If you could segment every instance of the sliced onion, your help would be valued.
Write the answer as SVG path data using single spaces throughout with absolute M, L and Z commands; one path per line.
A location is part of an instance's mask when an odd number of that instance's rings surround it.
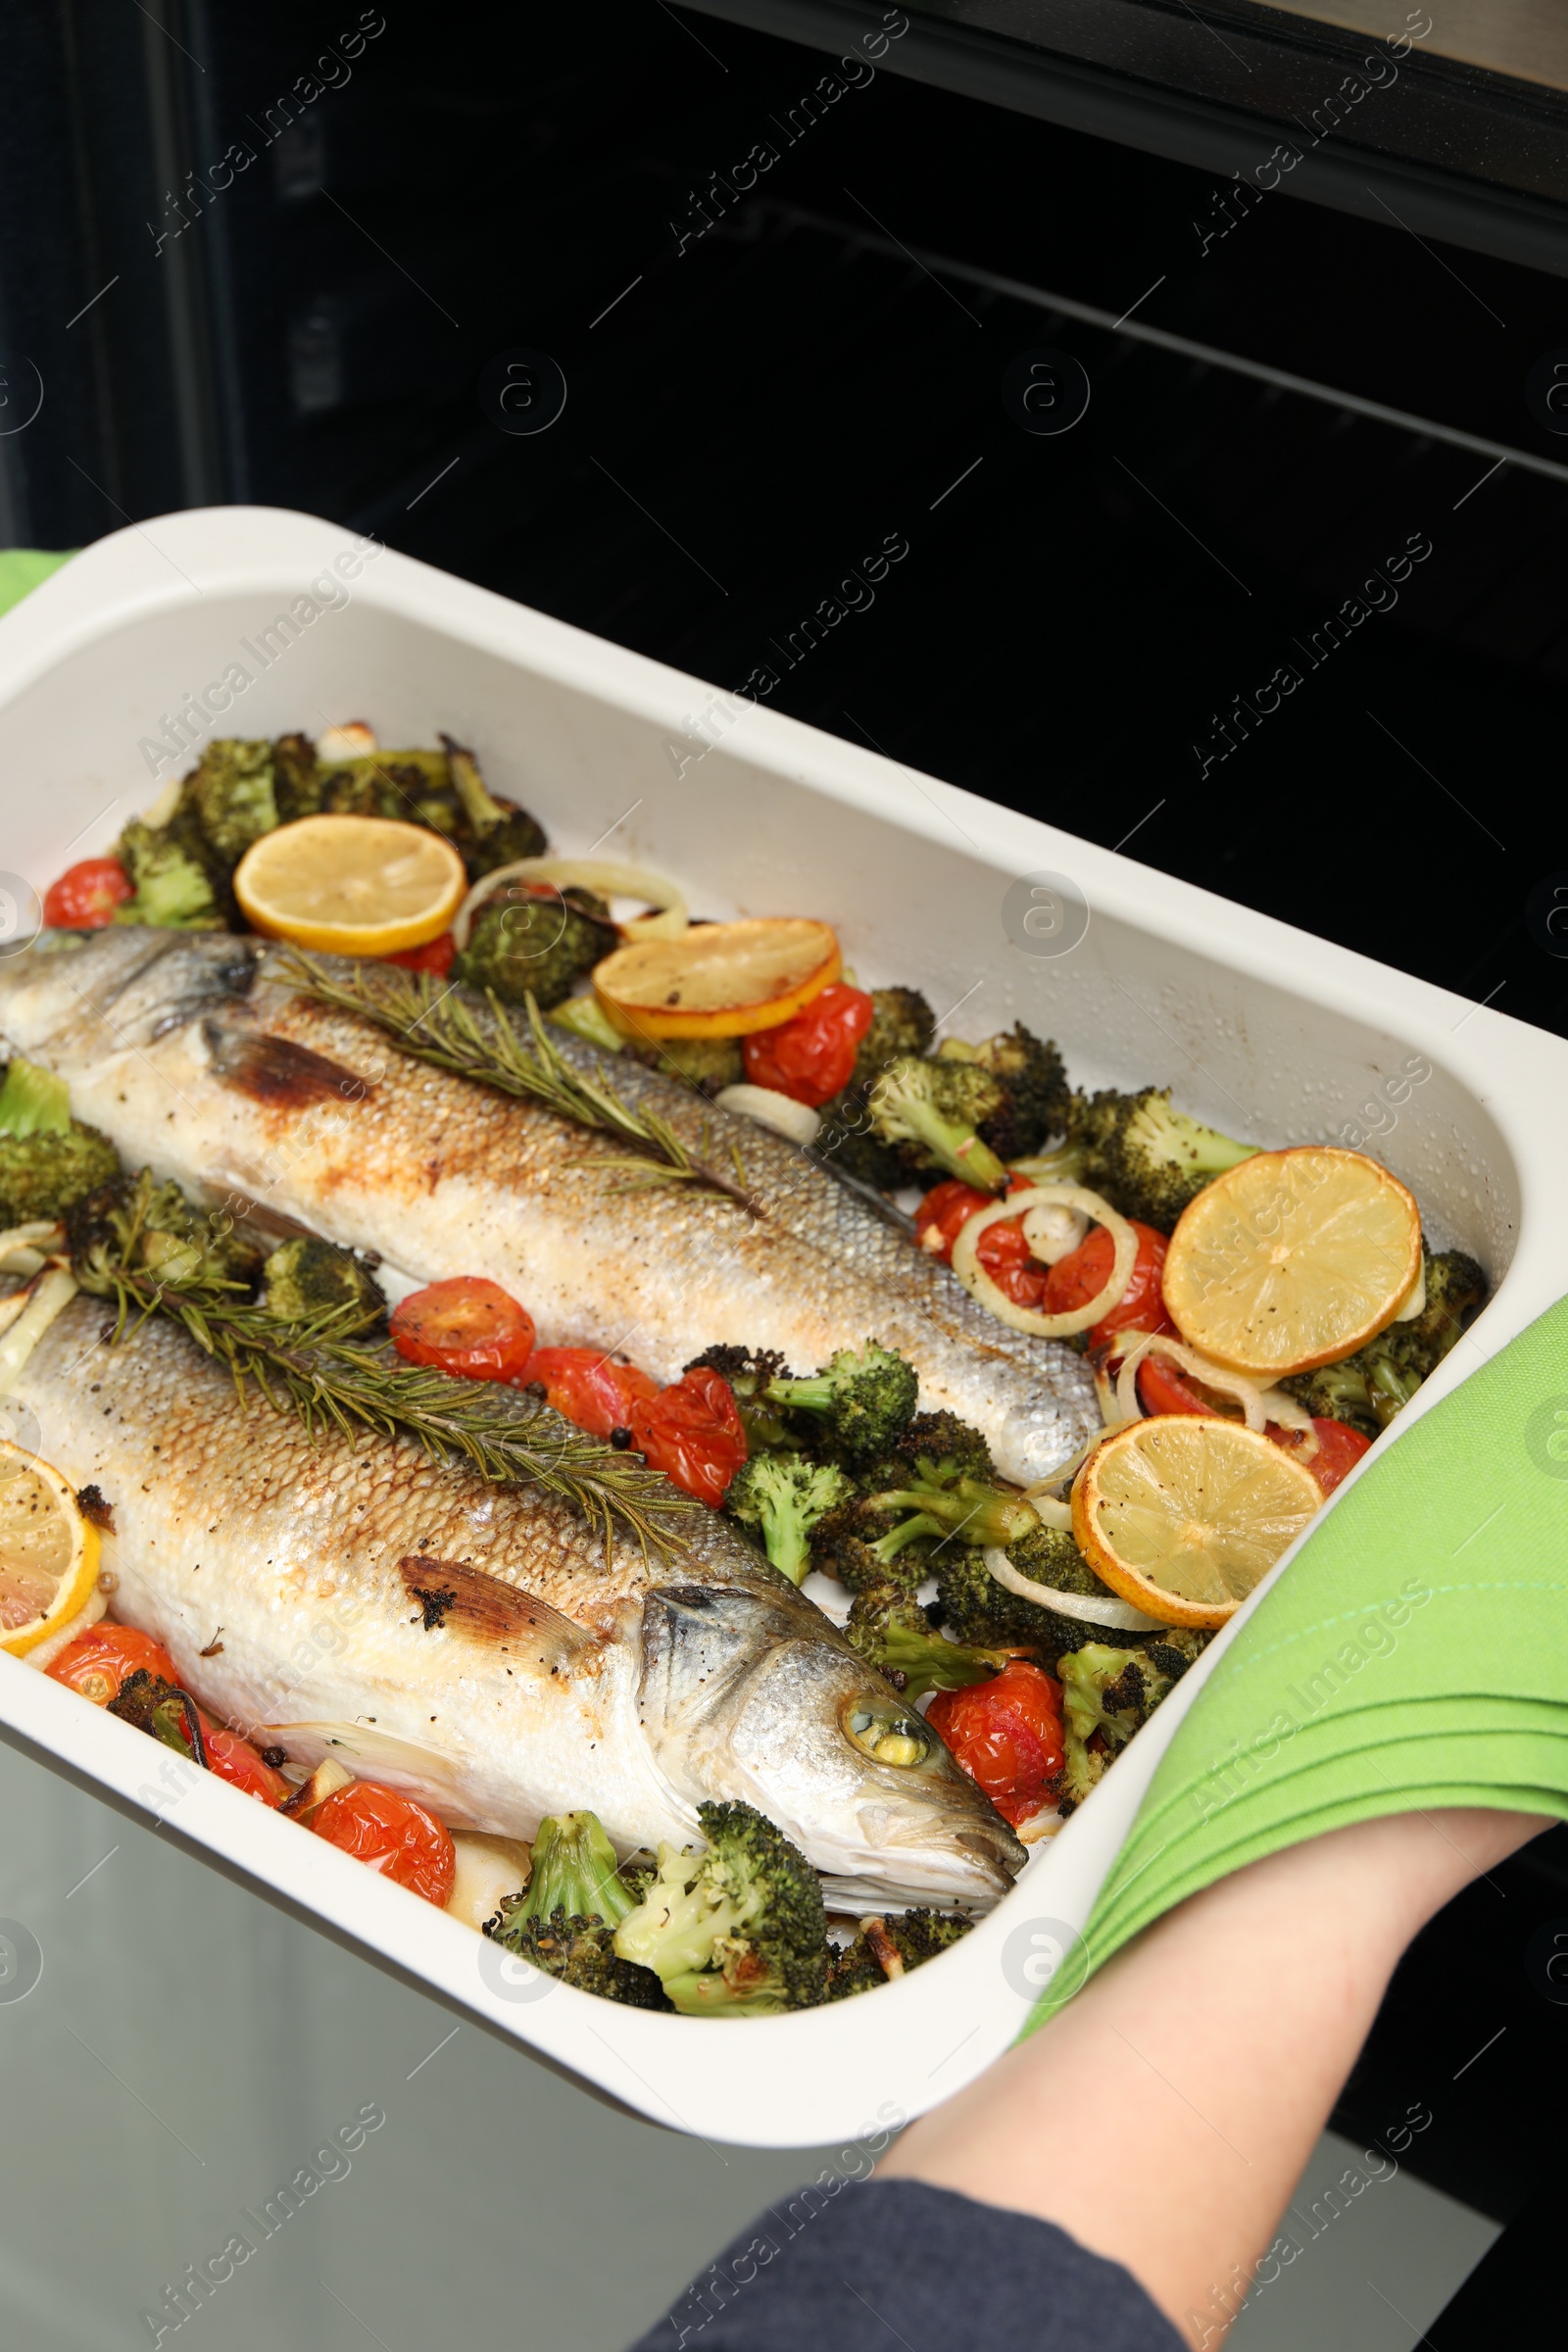
M 1424 1311 L 1426 1303 L 1426 1257 L 1423 1251 L 1415 1282 L 1396 1312 L 1394 1322 L 1397 1324 L 1413 1320 Z
M 1023 1496 L 1044 1526 L 1060 1531 L 1071 1531 L 1072 1516 L 1069 1504 L 1048 1494 L 1028 1490 Z
M 1088 1230 L 1089 1217 L 1081 1210 L 1072 1210 L 1061 1204 L 1041 1205 L 1028 1212 L 1023 1221 L 1024 1236 L 1033 1257 L 1048 1265 L 1055 1265 L 1080 1246 Z
M 509 862 L 481 878 L 468 893 L 452 923 L 452 935 L 460 953 L 467 945 L 473 917 L 484 902 L 499 888 L 513 880 L 554 883 L 559 887 L 575 885 L 607 898 L 618 896 L 646 901 L 657 911 L 630 919 L 618 926 L 627 941 L 680 936 L 690 924 L 684 896 L 673 883 L 637 865 L 598 859 L 542 856 Z
M 1315 1456 L 1319 1443 L 1309 1415 L 1299 1401 L 1276 1387 L 1264 1387 L 1246 1376 L 1216 1365 L 1171 1335 L 1127 1333 L 1118 1336 L 1133 1343 L 1121 1363 L 1115 1386 L 1116 1408 L 1124 1421 L 1139 1419 L 1144 1413 L 1136 1386 L 1136 1371 L 1146 1356 L 1156 1352 L 1173 1358 L 1181 1367 L 1213 1391 L 1235 1396 L 1242 1404 L 1248 1428 L 1261 1435 L 1270 1421 L 1298 1435 L 1306 1441 L 1297 1451 L 1303 1464 Z
M 1110 1432 L 1108 1427 L 1101 1427 L 1059 1467 L 1023 1489 L 1025 1498 L 1033 1502 L 1040 1496 L 1049 1494 L 1070 1483 L 1078 1471 Z
M 1061 1339 L 1089 1329 L 1120 1300 L 1131 1279 L 1138 1242 L 1130 1224 L 1094 1191 L 1075 1185 L 1050 1184 L 1028 1188 L 997 1201 L 968 1219 L 959 1230 L 952 1253 L 953 1268 L 971 1295 L 1006 1325 L 1033 1336 Z M 1087 1305 L 1049 1316 L 1013 1303 L 995 1283 L 978 1260 L 978 1239 L 991 1224 L 1048 1205 L 1078 1209 L 1109 1232 L 1115 1249 L 1111 1272 L 1102 1290 Z
M 62 1268 L 54 1267 L 38 1276 L 31 1287 L 26 1307 L 0 1340 L 0 1396 L 9 1393 L 22 1373 L 36 1344 L 75 1295 L 78 1288 L 74 1277 Z
M 798 1145 L 808 1146 L 815 1142 L 821 1123 L 816 1110 L 776 1090 L 739 1082 L 721 1090 L 713 1099 L 716 1107 L 750 1118 Z
M 1102 1598 L 1046 1587 L 1020 1573 L 1001 1548 L 987 1547 L 982 1554 L 988 1571 L 997 1583 L 1012 1593 L 1077 1621 L 1133 1632 L 1160 1631 L 1163 1622 L 1109 1594 Z
M 49 1250 L 61 1247 L 65 1238 L 65 1229 L 62 1223 L 41 1221 L 23 1225 L 0 1233 L 0 1268 L 30 1274 L 39 1270 Z

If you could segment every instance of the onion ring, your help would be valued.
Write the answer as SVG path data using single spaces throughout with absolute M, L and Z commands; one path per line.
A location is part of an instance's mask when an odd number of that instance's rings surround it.
M 987 1571 L 1006 1591 L 1076 1621 L 1132 1632 L 1160 1631 L 1163 1621 L 1151 1617 L 1130 1603 L 1108 1594 L 1102 1598 L 1060 1591 L 1030 1580 L 1013 1566 L 1004 1549 L 987 1546 L 983 1555 Z
M 1054 1184 L 1030 1187 L 996 1201 L 967 1220 L 960 1229 L 951 1253 L 954 1270 L 970 1294 L 1007 1326 L 1033 1336 L 1063 1339 L 1091 1328 L 1122 1298 L 1131 1278 L 1137 1253 L 1137 1238 L 1128 1222 L 1095 1192 L 1077 1185 Z M 978 1259 L 978 1238 L 992 1223 L 1021 1214 L 1038 1205 L 1058 1205 L 1081 1210 L 1110 1233 L 1114 1249 L 1111 1272 L 1101 1292 L 1085 1305 L 1053 1316 L 1014 1304 L 991 1278 Z
M 1134 1343 L 1122 1359 L 1115 1386 L 1115 1400 L 1124 1421 L 1144 1417 L 1136 1383 L 1137 1369 L 1147 1355 L 1156 1352 L 1172 1357 L 1190 1374 L 1220 1394 L 1234 1396 L 1242 1404 L 1248 1429 L 1263 1435 L 1269 1421 L 1307 1440 L 1298 1452 L 1303 1463 L 1310 1461 L 1320 1446 L 1310 1416 L 1300 1402 L 1276 1387 L 1263 1387 L 1246 1376 L 1211 1363 L 1186 1344 L 1168 1334 L 1130 1334 L 1122 1335 Z
M 685 898 L 674 884 L 641 866 L 602 859 L 542 856 L 510 862 L 479 878 L 461 906 L 451 927 L 458 952 L 466 949 L 475 912 L 498 888 L 514 879 L 549 882 L 561 886 L 577 886 L 607 897 L 619 896 L 647 900 L 657 911 L 632 918 L 617 926 L 626 940 L 680 936 L 689 925 Z

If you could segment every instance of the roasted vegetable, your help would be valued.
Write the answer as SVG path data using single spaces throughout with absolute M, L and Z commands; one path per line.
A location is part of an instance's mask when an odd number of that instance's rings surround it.
M 1000 1194 L 1008 1179 L 1004 1159 L 1017 1149 L 1017 1138 L 1006 1088 L 977 1061 L 955 1057 L 922 1059 L 907 1057 L 894 1061 L 877 1077 L 867 1096 L 873 1129 L 882 1142 L 895 1148 L 909 1177 L 935 1166 L 983 1190 Z
M 8 1064 L 0 1091 L 0 1227 L 55 1220 L 120 1172 L 119 1156 L 105 1135 L 71 1118 L 67 1084 L 55 1075 L 19 1058 Z
M 677 2010 L 687 2015 L 759 2016 L 814 2005 L 826 1998 L 828 1971 L 826 1925 L 819 1880 L 799 1850 L 765 1818 L 742 1802 L 703 1802 L 698 1815 L 708 1849 L 700 1855 L 665 1844 L 660 1848 L 658 1872 L 639 1908 L 620 1921 L 613 1942 L 621 1958 L 653 1969 Z
M 176 817 L 168 828 L 153 828 L 135 818 L 122 831 L 116 853 L 133 886 L 134 896 L 116 912 L 116 921 L 164 928 L 221 929 L 225 921 L 218 881 L 188 838 L 194 823 L 193 812 L 186 812 L 185 823 Z
M 543 1011 L 564 1002 L 577 981 L 616 946 L 618 935 L 602 901 L 579 889 L 531 888 L 515 883 L 502 888 L 483 906 L 453 970 L 456 978 L 478 990 L 491 990 L 507 1004 L 520 1004 L 530 994 Z
M 175 1183 L 157 1184 L 148 1170 L 133 1177 L 117 1175 L 74 1203 L 67 1218 L 68 1244 L 79 1280 L 92 1289 L 95 1276 L 104 1283 L 99 1295 L 113 1294 L 107 1270 L 123 1262 L 127 1254 L 137 1267 L 153 1271 L 172 1289 L 196 1279 L 217 1280 L 230 1286 L 248 1287 L 262 1264 L 262 1251 L 226 1216 L 196 1211 Z
M 1460 1250 L 1429 1255 L 1425 1262 L 1426 1300 L 1420 1313 L 1407 1322 L 1392 1324 L 1365 1347 L 1339 1361 L 1281 1383 L 1300 1398 L 1312 1415 L 1345 1422 L 1368 1437 L 1375 1437 L 1395 1416 L 1449 1350 L 1488 1297 L 1488 1282 L 1478 1263 Z
M 627 1058 L 676 1077 L 710 1099 L 728 1087 L 742 1082 L 746 1073 L 740 1038 L 701 1038 L 629 1041 L 616 1036 L 617 1047 Z M 600 1011 L 599 1017 L 610 1030 L 608 1018 Z M 597 1004 L 596 999 L 583 1000 Z
M 219 738 L 207 744 L 184 788 L 205 841 L 214 855 L 229 873 L 256 840 L 276 827 L 281 818 L 274 790 L 274 749 L 270 741 Z
M 854 1494 L 852 1480 L 835 1465 L 813 1461 L 802 1452 L 760 1452 L 750 1455 L 733 1478 L 724 1495 L 724 1508 L 744 1525 L 758 1530 L 771 1564 L 798 1586 L 810 1567 L 810 1533 L 828 1511 Z
M 800 1447 L 801 1438 L 786 1409 L 767 1400 L 766 1390 L 775 1378 L 788 1377 L 783 1356 L 774 1350 L 754 1350 L 735 1345 L 718 1345 L 703 1352 L 682 1368 L 684 1373 L 706 1368 L 717 1372 L 730 1389 L 745 1429 L 749 1451 Z
M 806 1377 L 776 1376 L 764 1391 L 768 1401 L 813 1416 L 830 1447 L 850 1462 L 860 1461 L 888 1447 L 909 1422 L 915 1409 L 919 1382 L 913 1368 L 906 1359 L 869 1338 L 860 1350 L 841 1349 L 818 1372 Z
M 1066 1127 L 1073 1099 L 1060 1053 L 1053 1041 L 1041 1041 L 1019 1021 L 1012 1029 L 984 1041 L 976 1051 L 979 1064 L 1005 1087 L 1011 1116 L 1010 1157 L 1036 1152 Z
M 828 1999 L 836 2000 L 877 1987 L 900 1977 L 960 1940 L 974 1923 L 966 1915 L 941 1913 L 921 1906 L 904 1913 L 863 1919 L 856 1937 L 833 1955 Z
M 966 1643 L 982 1646 L 1010 1642 L 1027 1644 L 1050 1668 L 1061 1653 L 1097 1637 L 1110 1642 L 1124 1638 L 1113 1628 L 1097 1625 L 1053 1609 L 1044 1593 L 1038 1605 L 998 1583 L 979 1554 L 950 1544 L 937 1557 L 937 1576 L 943 1621 Z M 1008 1561 L 1019 1573 L 1047 1588 L 1092 1599 L 1110 1594 L 1083 1557 L 1070 1532 L 1037 1525 L 1006 1547 Z
M 1169 1234 L 1186 1206 L 1213 1178 L 1255 1153 L 1257 1147 L 1239 1143 L 1171 1106 L 1170 1090 L 1150 1087 L 1130 1096 L 1109 1090 L 1074 1102 L 1068 1124 L 1067 1152 L 1076 1156 L 1081 1181 L 1103 1196 L 1122 1214 Z
M 1119 1749 L 1147 1720 L 1169 1690 L 1173 1679 L 1147 1651 L 1091 1642 L 1059 1657 L 1056 1668 L 1063 1693 L 1065 1754 L 1058 1807 L 1064 1816 L 1082 1802 Z
M 282 1245 L 266 1261 L 262 1303 L 270 1314 L 291 1323 L 314 1324 L 329 1312 L 337 1317 L 331 1327 L 333 1338 L 344 1338 L 375 1326 L 386 1314 L 386 1302 L 368 1268 L 350 1251 L 315 1237 L 303 1236 Z
M 1011 1653 L 1008 1647 L 978 1648 L 950 1641 L 934 1629 L 931 1611 L 922 1606 L 906 1588 L 891 1580 L 858 1589 L 844 1631 L 848 1642 L 912 1702 L 929 1691 L 963 1688 L 999 1673 Z
M 529 1886 L 515 1899 L 512 1917 L 546 1920 L 559 1911 L 568 1919 L 595 1918 L 613 1928 L 634 1909 L 634 1898 L 619 1879 L 616 1855 L 596 1814 L 583 1810 L 543 1818 L 534 1838 Z
M 523 1897 L 505 1898 L 497 1917 L 485 1924 L 484 1934 L 536 1968 L 574 1988 L 634 2007 L 668 2012 L 674 2007 L 652 1970 L 621 1958 L 614 1948 L 615 1930 L 599 1917 L 569 1916 L 559 1907 L 542 1920 L 522 1910 Z

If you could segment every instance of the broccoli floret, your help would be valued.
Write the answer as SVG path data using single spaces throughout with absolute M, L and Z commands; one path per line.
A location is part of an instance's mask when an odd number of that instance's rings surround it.
M 1098 1634 L 1109 1642 L 1120 1638 L 1113 1628 L 1096 1626 L 1053 1609 L 1045 1597 L 1038 1605 L 998 1583 L 977 1553 L 948 1544 L 937 1557 L 939 1601 L 944 1621 L 962 1642 L 979 1646 L 1021 1642 L 1032 1646 L 1049 1663 Z M 1083 1557 L 1070 1532 L 1037 1525 L 1006 1548 L 1009 1563 L 1024 1576 L 1054 1590 L 1092 1598 L 1109 1593 Z
M 744 1525 L 760 1530 L 770 1563 L 797 1585 L 802 1583 L 810 1565 L 809 1539 L 812 1530 L 828 1511 L 855 1494 L 851 1480 L 836 1466 L 810 1461 L 804 1453 L 761 1452 L 751 1456 L 735 1475 L 724 1496 L 725 1508 Z
M 904 1588 L 892 1580 L 858 1590 L 844 1632 L 848 1642 L 911 1702 L 931 1690 L 961 1689 L 991 1678 L 1004 1669 L 1011 1653 L 1009 1648 L 979 1648 L 953 1642 L 934 1630 L 929 1612 Z
M 956 1058 L 917 1059 L 906 1056 L 890 1064 L 873 1083 L 867 1099 L 874 1130 L 883 1142 L 896 1148 L 909 1177 L 935 1166 L 980 1189 L 1000 1193 L 1008 1179 L 1004 1156 L 1017 1146 L 1006 1089 L 978 1062 Z
M 521 1912 L 519 1897 L 507 1897 L 495 1919 L 485 1923 L 485 1934 L 546 1974 L 577 1989 L 631 2006 L 669 2013 L 674 2008 L 652 1971 L 621 1959 L 613 1947 L 614 1929 L 597 1917 L 570 1917 L 558 1908 L 544 1920 Z
M 812 1531 L 810 1541 L 811 1566 L 857 1592 L 880 1590 L 891 1584 L 911 1595 L 930 1571 L 933 1546 L 946 1533 L 938 1521 L 922 1514 L 877 1507 L 860 1494 L 827 1512 Z
M 1169 1233 L 1190 1201 L 1217 1176 L 1256 1152 L 1257 1147 L 1239 1143 L 1171 1107 L 1169 1090 L 1149 1088 L 1131 1096 L 1109 1091 L 1074 1102 L 1068 1141 L 1081 1151 L 1082 1179 L 1127 1216 Z
M 929 1054 L 936 1023 L 928 1002 L 919 991 L 899 987 L 871 991 L 873 1013 L 871 1025 L 859 1043 L 848 1091 L 862 1099 L 876 1078 L 895 1060 L 906 1057 L 921 1057 Z
M 282 1321 L 313 1325 L 328 1313 L 336 1316 L 330 1335 L 339 1340 L 372 1328 L 386 1313 L 386 1301 L 368 1269 L 351 1251 L 308 1235 L 286 1243 L 267 1259 L 262 1302 L 267 1312 Z
M 503 888 L 485 904 L 454 967 L 455 978 L 478 990 L 491 989 L 504 1003 L 520 1004 L 530 993 L 543 1011 L 566 999 L 578 979 L 612 951 L 619 939 L 603 903 L 584 891 L 514 883 Z
M 749 1453 L 774 1449 L 799 1449 L 802 1441 L 787 1410 L 767 1400 L 765 1393 L 772 1379 L 788 1376 L 783 1356 L 775 1350 L 755 1350 L 736 1345 L 718 1345 L 704 1351 L 683 1368 L 686 1372 L 705 1367 L 716 1372 L 729 1386 L 746 1432 Z
M 956 1459 L 924 1456 L 912 1462 L 899 1484 L 866 1494 L 872 1509 L 915 1512 L 956 1543 L 971 1546 L 1006 1546 L 1021 1541 L 1039 1526 L 1038 1516 L 1025 1498 L 966 1473 Z M 894 1464 L 896 1477 L 904 1464 Z
M 902 988 L 872 990 L 873 1017 L 871 1027 L 860 1041 L 851 1078 L 841 1092 L 820 1107 L 815 1152 L 843 1174 L 883 1193 L 897 1191 L 911 1179 L 900 1150 L 877 1134 L 867 1099 L 876 1080 L 899 1059 L 925 1055 L 931 1044 L 935 1023 L 928 1002 L 918 991 Z
M 113 1268 L 124 1262 L 155 1271 L 167 1288 L 177 1289 L 193 1282 L 220 1281 L 238 1290 L 248 1289 L 262 1262 L 262 1250 L 234 1227 L 232 1219 L 194 1208 L 173 1181 L 158 1184 L 145 1168 L 136 1177 L 121 1176 L 93 1191 L 73 1207 L 68 1218 L 68 1244 L 78 1282 L 97 1295 L 113 1294 Z
M 187 792 L 205 839 L 215 857 L 230 872 L 254 842 L 276 827 L 280 818 L 274 788 L 273 747 L 269 740 L 217 739 L 207 745 L 192 775 L 187 780 Z
M 992 1454 L 983 1435 L 946 1408 L 916 1415 L 888 1451 L 865 1470 L 861 1484 L 866 1488 L 895 1483 L 894 1464 L 921 1465 L 926 1476 L 949 1482 L 964 1476 L 988 1483 L 997 1477 Z
M 739 1039 L 710 1038 L 653 1040 L 630 1040 L 616 1037 L 617 1048 L 628 1058 L 681 1080 L 710 1100 L 726 1088 L 743 1082 L 745 1074 L 743 1054 Z
M 780 1375 L 770 1381 L 764 1394 L 769 1401 L 815 1416 L 829 1445 L 851 1462 L 866 1459 L 888 1447 L 910 1421 L 916 1407 L 918 1377 L 908 1361 L 869 1338 L 861 1350 L 841 1349 L 815 1374 L 802 1378 Z
M 842 1174 L 883 1192 L 896 1192 L 909 1182 L 909 1174 L 895 1148 L 883 1142 L 876 1132 L 864 1101 L 849 1088 L 822 1106 L 814 1152 Z
M 1429 1256 L 1425 1263 L 1426 1297 L 1422 1311 L 1407 1322 L 1392 1324 L 1352 1355 L 1282 1383 L 1315 1416 L 1339 1420 L 1375 1439 L 1447 1353 L 1487 1298 L 1488 1285 L 1481 1267 L 1463 1251 L 1447 1251 Z
M 569 997 L 550 1009 L 548 1017 L 585 1042 L 608 1054 L 619 1054 L 627 1042 L 609 1019 L 596 998 L 590 993 Z
M 1057 1807 L 1064 1816 L 1074 1810 L 1098 1782 L 1121 1746 L 1140 1729 L 1169 1690 L 1173 1678 L 1161 1669 L 1149 1651 L 1090 1642 L 1058 1658 L 1055 1670 L 1063 1687 L 1064 1759 Z
M 514 1917 L 545 1921 L 558 1911 L 569 1919 L 592 1918 L 613 1928 L 633 1910 L 636 1900 L 619 1879 L 616 1855 L 597 1816 L 590 1809 L 543 1818 L 534 1838 L 529 1885 L 514 1901 Z
M 116 854 L 133 886 L 135 896 L 116 910 L 115 922 L 166 928 L 208 930 L 225 927 L 213 873 L 187 841 L 192 819 L 182 824 L 178 816 L 168 828 L 154 829 L 138 819 L 130 820 L 121 837 Z
M 1061 1134 L 1067 1123 L 1072 1097 L 1060 1053 L 1053 1041 L 1041 1041 L 1021 1023 L 982 1043 L 978 1049 L 979 1063 L 1005 1086 L 1011 1108 L 1015 1145 L 1008 1157 L 1037 1151 L 1052 1137 Z
M 321 810 L 323 792 L 323 774 L 313 740 L 300 731 L 277 738 L 272 746 L 273 791 L 279 823 L 289 823 Z
M 769 1821 L 743 1802 L 704 1802 L 698 1812 L 708 1850 L 700 1855 L 662 1844 L 657 1876 L 640 1907 L 620 1921 L 613 1946 L 621 1958 L 653 1969 L 678 2012 L 690 2015 L 756 2016 L 811 2006 L 826 1998 L 828 1968 L 826 1926 L 820 1884 L 805 1857 Z
M 459 843 L 472 881 L 504 865 L 544 854 L 546 837 L 532 815 L 514 804 L 493 795 L 483 781 L 473 753 L 443 733 L 441 740 L 448 760 L 451 780 L 464 821 L 464 837 Z
M 71 1118 L 66 1082 L 51 1073 L 18 1058 L 9 1063 L 0 1090 L 0 1228 L 59 1219 L 95 1190 L 119 1176 L 120 1161 L 113 1145 L 99 1131 Z
M 828 1998 L 836 2000 L 874 1988 L 901 1976 L 957 1942 L 974 1924 L 968 1916 L 941 1913 L 922 1907 L 898 1915 L 862 1919 L 858 1935 L 833 1957 Z

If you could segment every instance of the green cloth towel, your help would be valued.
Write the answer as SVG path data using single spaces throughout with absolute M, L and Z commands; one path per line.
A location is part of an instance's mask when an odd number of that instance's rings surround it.
M 1240 1867 L 1332 1828 L 1383 1815 L 1463 1804 L 1568 1817 L 1568 1299 L 1553 1307 L 1426 1414 L 1340 1500 L 1241 1631 L 1177 1730 L 1085 1928 L 1085 1947 L 1029 2022 L 1032 2031 L 1114 1951 L 1175 1904 Z
M 25 549 L 0 550 L 0 613 L 7 612 L 43 580 L 67 562 L 74 551 L 56 553 Z

